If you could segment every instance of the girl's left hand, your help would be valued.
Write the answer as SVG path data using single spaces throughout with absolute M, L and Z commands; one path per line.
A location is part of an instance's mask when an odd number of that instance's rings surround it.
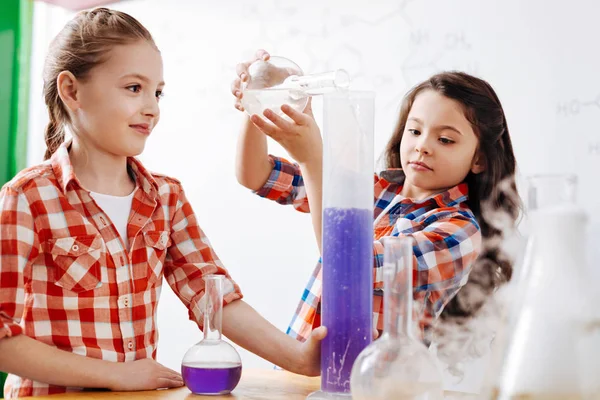
M 321 342 L 327 335 L 327 330 L 325 326 L 320 326 L 312 331 L 307 340 L 301 344 L 301 348 L 300 352 L 301 356 L 300 366 L 296 372 L 297 373 L 308 376 L 320 376 Z M 379 333 L 377 329 L 373 329 L 373 340 L 377 339 L 379 337 Z
M 289 121 L 269 109 L 265 110 L 263 114 L 272 124 L 266 121 L 257 114 L 251 115 L 251 121 L 263 132 L 279 143 L 289 154 L 295 161 L 302 165 L 312 162 L 316 160 L 320 162 L 322 159 L 322 140 L 319 128 L 312 113 L 311 104 L 310 99 L 303 113 L 297 111 L 285 103 L 281 108 L 282 112 L 290 117 L 292 121 Z

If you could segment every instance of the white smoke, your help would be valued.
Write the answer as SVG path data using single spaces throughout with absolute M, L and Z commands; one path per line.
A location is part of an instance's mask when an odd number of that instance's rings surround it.
M 464 366 L 472 360 L 482 357 L 491 350 L 491 346 L 496 335 L 505 325 L 506 317 L 515 289 L 515 278 L 518 274 L 518 267 L 525 250 L 526 238 L 522 237 L 517 230 L 514 216 L 496 200 L 500 198 L 510 198 L 516 200 L 514 204 L 521 204 L 517 191 L 513 189 L 514 177 L 509 177 L 495 187 L 497 192 L 490 196 L 490 200 L 482 205 L 482 215 L 495 233 L 483 241 L 481 255 L 474 264 L 469 277 L 469 282 L 458 293 L 456 299 L 469 316 L 440 319 L 435 327 L 433 343 L 437 350 L 437 356 L 449 373 L 460 380 L 464 377 Z M 499 285 L 499 272 L 497 262 L 487 257 L 486 254 L 496 254 L 497 260 L 509 262 L 513 267 L 513 277 L 511 281 Z

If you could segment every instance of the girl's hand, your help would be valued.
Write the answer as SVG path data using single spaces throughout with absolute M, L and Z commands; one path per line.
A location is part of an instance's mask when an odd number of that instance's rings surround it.
M 286 104 L 280 108 L 293 121 L 289 121 L 269 109 L 264 111 L 264 115 L 272 124 L 266 121 L 257 114 L 251 115 L 251 121 L 263 132 L 272 138 L 285 148 L 289 155 L 300 164 L 305 164 L 315 161 L 321 162 L 322 158 L 322 140 L 319 128 L 313 116 L 311 106 L 310 99 L 306 108 L 302 114 Z
M 321 342 L 327 334 L 327 330 L 324 326 L 320 326 L 312 331 L 307 340 L 301 344 L 300 357 L 300 366 L 298 369 L 297 373 L 308 376 L 320 376 Z
M 235 108 L 242 112 L 245 110 L 241 104 L 242 95 L 241 86 L 242 82 L 247 82 L 249 77 L 248 71 L 248 67 L 254 62 L 258 60 L 268 61 L 270 57 L 270 54 L 264 50 L 260 49 L 255 53 L 255 56 L 252 60 L 238 64 L 237 63 L 236 70 L 237 77 L 231 84 L 231 91 L 235 98 Z
M 300 362 L 301 367 L 299 368 L 297 373 L 308 376 L 320 376 L 320 367 L 321 341 L 327 336 L 327 330 L 325 326 L 320 326 L 312 331 L 308 339 L 301 345 L 300 356 L 301 357 Z M 379 335 L 377 329 L 373 329 L 373 339 L 377 339 Z
M 184 385 L 183 379 L 179 373 L 168 368 L 151 359 L 142 359 L 137 361 L 115 363 L 114 374 L 111 380 L 113 382 L 108 388 L 114 391 L 129 391 L 152 390 L 162 388 L 171 388 L 180 387 Z
M 241 101 L 243 94 L 241 89 L 242 83 L 246 83 L 248 89 L 254 89 L 274 86 L 283 82 L 288 77 L 295 74 L 297 71 L 287 68 L 282 68 L 276 67 L 270 63 L 266 64 L 265 68 L 261 69 L 261 73 L 254 76 L 252 81 L 249 81 L 250 77 L 248 70 L 249 66 L 256 61 L 268 61 L 271 55 L 265 50 L 259 49 L 252 60 L 238 64 L 236 67 L 237 78 L 231 84 L 231 91 L 235 98 L 235 108 L 240 111 L 244 111 Z

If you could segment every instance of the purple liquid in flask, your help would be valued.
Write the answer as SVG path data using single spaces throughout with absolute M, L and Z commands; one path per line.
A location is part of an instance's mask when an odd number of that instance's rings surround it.
M 225 279 L 222 275 L 209 275 L 204 278 L 206 283 L 205 294 L 198 305 L 204 312 L 204 324 L 203 328 L 204 338 L 198 343 L 190 348 L 184 356 L 181 367 L 182 377 L 186 386 L 195 394 L 210 395 L 220 395 L 227 394 L 233 390 L 239 382 L 241 377 L 242 367 L 240 356 L 232 346 L 221 338 L 223 295 L 223 283 Z
M 242 368 L 241 364 L 227 363 L 218 364 L 200 363 L 194 363 L 187 365 L 182 365 L 182 376 L 185 384 L 194 394 L 225 394 L 229 393 L 236 387 L 240 380 L 241 376 Z

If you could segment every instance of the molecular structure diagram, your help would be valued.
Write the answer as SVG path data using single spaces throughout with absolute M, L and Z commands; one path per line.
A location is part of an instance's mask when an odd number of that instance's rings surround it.
M 600 92 L 595 99 L 590 100 L 586 101 L 582 101 L 578 99 L 574 99 L 566 102 L 559 103 L 556 110 L 558 115 L 567 117 L 572 116 L 576 116 L 587 110 L 591 109 L 595 109 L 600 112 Z
M 462 53 L 471 51 L 473 47 L 465 33 L 460 30 L 435 35 L 424 29 L 417 28 L 416 23 L 410 14 L 410 6 L 418 0 L 401 0 L 393 7 L 374 11 L 372 15 L 366 16 L 356 12 L 350 12 L 319 5 L 314 7 L 316 21 L 321 22 L 308 27 L 293 22 L 284 28 L 280 26 L 274 28 L 272 23 L 276 18 L 293 21 L 297 18 L 302 18 L 302 9 L 282 0 L 273 0 L 270 7 L 260 7 L 255 4 L 248 3 L 243 6 L 242 12 L 245 18 L 258 21 L 258 36 L 273 54 L 277 54 L 279 45 L 288 42 L 301 45 L 308 59 L 302 67 L 308 73 L 343 68 L 347 69 L 352 80 L 366 82 L 375 90 L 392 91 L 385 97 L 385 108 L 396 108 L 405 91 L 425 74 L 429 75 L 444 68 L 457 69 L 474 74 L 478 72 L 478 63 Z M 377 29 L 384 29 L 390 25 L 407 27 L 404 34 L 409 46 L 408 54 L 402 58 L 401 64 L 386 71 L 369 72 L 367 55 L 351 40 L 340 36 L 340 32 L 354 32 L 358 29 L 375 34 Z M 457 51 L 460 57 L 452 57 Z
M 576 117 L 584 113 L 584 112 L 595 111 L 600 113 L 600 92 L 595 99 L 587 100 L 572 99 L 571 101 L 562 102 L 557 105 L 556 112 L 559 117 Z M 596 156 L 600 156 L 600 141 L 593 141 L 588 143 L 588 154 Z

